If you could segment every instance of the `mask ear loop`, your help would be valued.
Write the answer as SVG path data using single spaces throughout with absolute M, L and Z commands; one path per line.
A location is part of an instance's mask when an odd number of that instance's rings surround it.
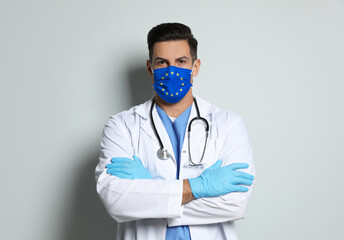
M 150 62 L 150 67 L 153 74 L 154 74 L 154 69 L 152 67 L 152 62 Z
M 193 78 L 192 72 L 193 73 L 196 61 L 196 59 L 194 62 L 191 70 L 192 70 L 190 74 Z
M 155 81 L 154 76 L 154 71 L 152 67 L 152 63 L 150 61 L 150 65 L 151 71 L 152 72 L 154 81 Z M 153 84 L 152 87 L 154 89 L 155 89 Z

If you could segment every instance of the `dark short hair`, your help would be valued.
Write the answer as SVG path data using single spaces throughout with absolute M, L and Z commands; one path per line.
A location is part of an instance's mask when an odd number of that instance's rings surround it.
M 178 40 L 187 40 L 190 50 L 190 54 L 194 62 L 197 58 L 197 47 L 198 43 L 197 41 L 194 37 L 191 31 L 190 27 L 180 23 L 162 23 L 152 28 L 149 32 L 147 36 L 147 40 L 149 52 L 149 58 L 151 62 L 153 55 L 153 48 L 155 43 L 158 42 Z

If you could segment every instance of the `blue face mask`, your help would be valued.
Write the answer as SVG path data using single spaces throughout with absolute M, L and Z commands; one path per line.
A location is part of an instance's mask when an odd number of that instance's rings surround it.
M 184 68 L 175 67 L 170 65 L 169 67 L 152 70 L 154 75 L 154 81 L 153 88 L 157 93 L 165 102 L 170 103 L 176 103 L 180 101 L 187 93 L 192 85 L 190 81 L 191 77 L 192 70 Z

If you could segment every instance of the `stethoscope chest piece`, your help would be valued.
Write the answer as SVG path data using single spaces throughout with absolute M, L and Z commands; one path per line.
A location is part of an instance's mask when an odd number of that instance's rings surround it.
M 160 160 L 165 160 L 169 159 L 170 156 L 167 150 L 168 149 L 163 148 L 159 148 L 157 152 L 157 155 Z

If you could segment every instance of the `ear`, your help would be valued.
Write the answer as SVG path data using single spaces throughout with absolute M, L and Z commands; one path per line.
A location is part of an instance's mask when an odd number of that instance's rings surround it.
M 148 75 L 152 78 L 153 78 L 153 74 L 151 64 L 149 60 L 147 60 L 146 65 L 148 73 Z
M 193 69 L 192 76 L 195 77 L 197 76 L 201 65 L 201 63 L 200 59 L 196 59 L 194 63 L 194 67 Z

